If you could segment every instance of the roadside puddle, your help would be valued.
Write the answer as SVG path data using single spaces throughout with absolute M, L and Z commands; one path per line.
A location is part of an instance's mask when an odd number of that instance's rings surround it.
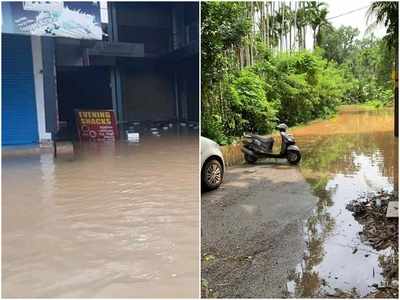
M 301 164 L 301 171 L 313 189 L 314 193 L 319 199 L 313 214 L 304 224 L 304 236 L 306 247 L 302 262 L 288 276 L 287 288 L 289 297 L 365 297 L 391 280 L 383 270 L 384 262 L 391 258 L 397 260 L 397 251 L 391 247 L 379 251 L 361 239 L 360 233 L 364 228 L 345 207 L 353 200 L 382 191 L 391 193 L 397 186 L 397 159 L 396 155 L 397 141 L 393 134 L 393 110 L 385 109 L 377 111 L 342 111 L 335 119 L 313 123 L 308 126 L 296 129 L 293 133 L 303 153 L 303 160 Z

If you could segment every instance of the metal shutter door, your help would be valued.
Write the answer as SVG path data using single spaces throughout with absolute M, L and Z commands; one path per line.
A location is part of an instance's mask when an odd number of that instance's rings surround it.
M 24 36 L 4 34 L 2 36 L 2 145 L 9 145 L 33 144 L 38 143 L 38 134 L 33 71 L 31 41 L 29 36 Z

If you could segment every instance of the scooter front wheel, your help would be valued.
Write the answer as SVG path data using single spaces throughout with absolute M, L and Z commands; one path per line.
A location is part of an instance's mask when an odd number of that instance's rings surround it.
M 252 164 L 256 163 L 257 159 L 257 157 L 255 157 L 246 153 L 245 152 L 244 157 L 245 161 L 250 164 Z
M 297 165 L 301 159 L 301 153 L 298 151 L 293 150 L 289 150 L 287 153 L 287 159 L 289 163 L 293 165 Z

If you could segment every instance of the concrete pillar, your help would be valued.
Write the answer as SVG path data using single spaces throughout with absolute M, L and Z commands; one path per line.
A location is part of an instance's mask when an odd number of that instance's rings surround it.
M 42 53 L 41 38 L 37 36 L 31 36 L 32 53 L 33 63 L 33 70 L 35 91 L 36 107 L 38 127 L 38 132 L 39 140 L 41 144 L 48 144 L 51 140 L 51 133 L 46 131 L 45 105 L 44 97 L 43 74 L 43 64 Z
M 116 114 L 116 118 L 121 138 L 123 135 L 123 123 L 125 119 L 123 112 L 124 112 L 123 108 L 122 81 L 121 74 L 120 70 L 117 65 L 109 69 L 110 73 L 112 94 L 112 98 L 113 108 Z M 117 11 L 117 3 L 108 2 L 108 34 L 110 42 L 119 42 L 118 32 Z
M 46 131 L 49 132 L 56 133 L 58 130 L 58 113 L 57 90 L 56 70 L 55 51 L 55 41 L 53 37 L 40 37 L 43 67 L 42 69 L 43 85 L 44 105 L 45 111 Z

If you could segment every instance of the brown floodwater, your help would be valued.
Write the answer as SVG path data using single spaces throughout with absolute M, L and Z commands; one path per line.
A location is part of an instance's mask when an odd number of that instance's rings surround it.
M 393 136 L 393 109 L 385 109 L 370 111 L 351 108 L 342 110 L 334 119 L 316 122 L 292 131 L 303 154 L 301 170 L 307 180 L 311 185 L 319 201 L 312 216 L 306 222 L 304 228 L 304 236 L 306 243 L 306 249 L 303 260 L 289 276 L 287 286 L 290 297 L 322 297 L 342 291 L 363 297 L 373 290 L 372 284 L 380 285 L 387 279 L 383 277 L 379 257 L 389 256 L 393 250 L 376 251 L 369 245 L 362 242 L 359 233 L 363 228 L 345 207 L 350 201 L 368 193 L 375 193 L 382 190 L 391 191 L 397 187 L 398 175 L 397 139 Z
M 111 144 L 91 144 L 77 145 L 75 155 L 54 159 L 51 153 L 10 157 L 3 157 L 2 164 L 2 297 L 183 297 L 188 298 L 199 297 L 199 202 L 198 135 L 191 136 L 177 136 L 145 137 L 137 144 L 122 142 Z

